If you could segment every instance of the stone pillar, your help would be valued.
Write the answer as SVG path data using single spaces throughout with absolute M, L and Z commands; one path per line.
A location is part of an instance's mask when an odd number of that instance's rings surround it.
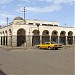
M 8 36 L 7 39 L 7 44 L 8 46 L 12 46 L 12 36 Z
M 40 35 L 40 44 L 42 44 L 42 35 Z
M 29 38 L 30 40 L 30 46 L 32 46 L 32 36 L 31 34 Z
M 17 36 L 16 35 L 12 35 L 12 45 L 13 47 L 17 47 Z
M 6 35 L 5 37 L 5 47 L 6 45 Z
M 60 44 L 60 36 L 58 36 L 58 44 Z
M 26 35 L 26 41 L 24 46 L 30 46 L 30 35 Z
M 9 37 L 5 36 L 5 46 L 7 46 L 7 41 L 8 43 L 7 39 L 8 40 L 7 38 Z
M 27 46 L 31 47 L 32 45 L 32 35 L 27 35 L 26 38 L 26 46 Z
M 50 43 L 51 41 L 51 34 L 50 36 Z
M 65 36 L 66 38 L 66 45 L 68 45 L 68 41 L 67 36 Z
M 30 35 L 30 46 L 32 46 L 32 35 Z

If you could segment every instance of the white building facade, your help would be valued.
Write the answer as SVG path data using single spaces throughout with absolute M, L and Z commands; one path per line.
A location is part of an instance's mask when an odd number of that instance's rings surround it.
M 11 24 L 0 29 L 0 45 L 11 46 L 15 47 L 22 46 L 26 46 L 24 47 L 28 46 L 32 46 L 42 43 L 48 42 L 50 41 L 54 41 L 60 44 L 67 45 L 74 45 L 75 43 L 75 27 L 63 27 L 59 26 L 59 23 L 55 22 L 42 21 L 38 20 L 25 20 L 24 22 L 23 18 L 19 17 L 16 17 L 13 22 L 9 23 Z

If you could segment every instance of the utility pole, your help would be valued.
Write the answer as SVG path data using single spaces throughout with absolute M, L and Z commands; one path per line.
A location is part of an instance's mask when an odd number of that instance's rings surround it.
M 25 20 L 26 14 L 26 9 L 25 6 L 23 11 L 24 13 L 24 24 L 26 24 Z
M 7 20 L 7 26 L 8 24 L 8 17 L 6 18 Z
M 66 23 L 65 26 L 66 28 Z

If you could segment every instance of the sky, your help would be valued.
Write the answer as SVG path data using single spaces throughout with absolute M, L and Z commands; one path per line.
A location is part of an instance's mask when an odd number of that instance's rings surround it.
M 0 25 L 6 25 L 7 23 L 7 18 L 8 16 L 8 21 L 9 23 L 13 21 L 15 17 L 20 16 L 20 17 L 24 17 L 24 13 L 23 11 L 25 6 L 26 10 L 26 17 L 24 18 L 29 19 L 34 19 L 43 20 L 52 21 L 56 22 L 55 21 L 60 23 L 60 26 L 62 26 L 75 27 L 75 23 L 74 25 L 75 20 L 74 17 L 75 17 L 74 13 L 75 7 L 74 9 L 75 0 L 1 0 L 0 3 Z

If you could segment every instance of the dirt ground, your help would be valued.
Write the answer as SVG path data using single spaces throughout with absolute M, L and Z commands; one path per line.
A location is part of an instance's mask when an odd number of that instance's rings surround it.
M 62 49 L 56 50 L 49 50 L 37 49 L 33 48 L 35 49 L 31 49 L 17 48 L 18 49 L 14 48 L 0 48 L 0 75 L 74 75 L 74 50 L 75 48 L 73 47 L 63 47 Z

